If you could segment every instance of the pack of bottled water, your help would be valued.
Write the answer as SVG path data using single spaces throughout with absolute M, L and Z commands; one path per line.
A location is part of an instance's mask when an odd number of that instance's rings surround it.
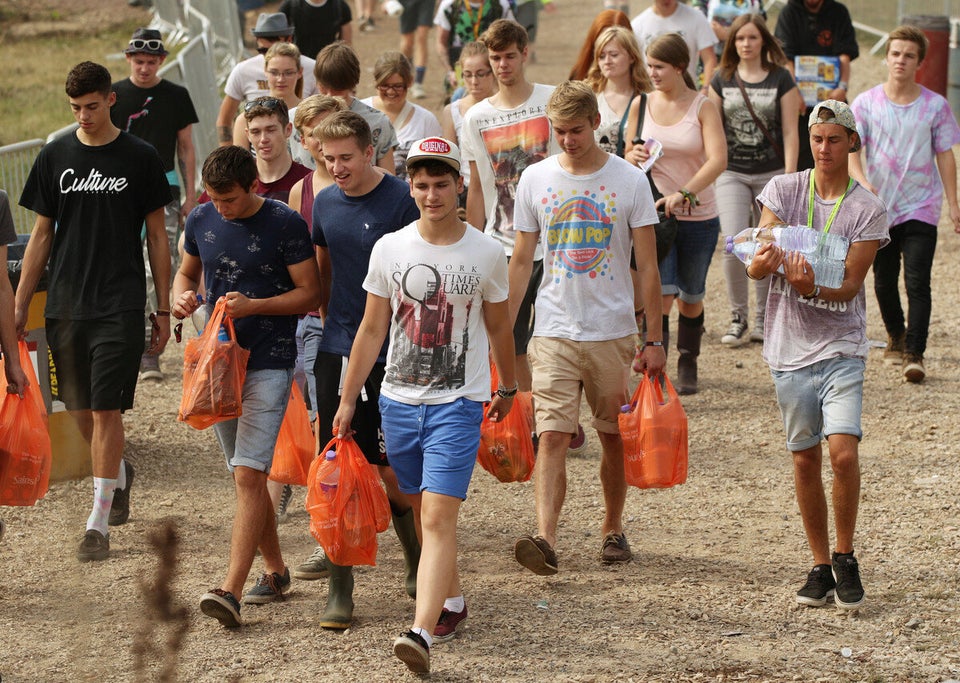
M 828 288 L 837 288 L 841 286 L 844 277 L 846 256 L 849 248 L 849 240 L 842 236 L 818 231 L 802 225 L 781 225 L 769 227 L 746 228 L 737 234 L 726 238 L 726 253 L 734 255 L 745 264 L 749 265 L 757 249 L 764 243 L 773 243 L 785 250 L 801 252 L 813 269 L 815 285 Z M 778 269 L 779 273 L 784 274 L 782 264 Z

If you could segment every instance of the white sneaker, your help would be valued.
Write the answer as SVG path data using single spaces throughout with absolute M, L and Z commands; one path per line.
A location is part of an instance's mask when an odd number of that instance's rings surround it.
M 747 334 L 748 326 L 746 322 L 741 318 L 739 314 L 735 313 L 727 331 L 721 338 L 721 344 L 732 348 L 739 347 L 750 342 L 750 338 Z
M 414 99 L 424 99 L 426 96 L 426 92 L 422 84 L 414 83 L 411 89 L 411 94 Z

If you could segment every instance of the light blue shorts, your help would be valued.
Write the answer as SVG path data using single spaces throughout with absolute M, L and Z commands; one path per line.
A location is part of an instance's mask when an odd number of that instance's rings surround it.
M 685 303 L 697 303 L 703 300 L 705 296 L 707 274 L 717 243 L 720 232 L 720 222 L 718 217 L 699 221 L 679 221 L 679 228 L 674 245 L 659 266 L 662 295 L 676 295 Z
M 407 494 L 415 494 L 425 491 L 465 499 L 477 456 L 480 439 L 480 426 L 483 415 L 483 403 L 461 398 L 449 403 L 430 405 L 425 404 L 413 405 L 398 402 L 381 395 L 379 401 L 382 427 L 388 460 L 397 477 L 400 490 Z
M 294 368 L 284 369 L 271 369 L 249 370 L 244 383 L 242 397 L 242 414 L 239 418 L 218 423 L 213 426 L 225 456 L 228 469 L 232 472 L 235 467 L 242 466 L 266 473 L 270 471 L 278 433 L 288 404 L 294 373 Z
M 863 358 L 843 357 L 834 357 L 797 370 L 785 371 L 771 370 L 787 437 L 786 446 L 792 453 L 816 446 L 823 439 L 833 434 L 844 434 L 862 438 L 861 419 L 865 362 Z

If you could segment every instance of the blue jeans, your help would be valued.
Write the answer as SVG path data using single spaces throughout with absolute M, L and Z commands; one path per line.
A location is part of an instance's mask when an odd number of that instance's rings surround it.
M 270 369 L 248 370 L 242 392 L 242 415 L 238 418 L 218 423 L 213 427 L 226 459 L 228 469 L 232 472 L 235 467 L 242 466 L 266 473 L 270 471 L 278 434 L 289 400 L 294 370 L 290 369 Z
M 937 227 L 920 221 L 912 220 L 890 228 L 890 243 L 876 253 L 874 264 L 874 290 L 888 335 L 897 336 L 904 332 L 905 322 L 899 291 L 900 262 L 902 255 L 905 287 L 908 303 L 905 352 L 923 356 L 926 348 L 932 306 L 930 280 L 937 239 Z
M 323 334 L 323 327 L 321 318 L 309 315 L 301 319 L 298 325 L 297 333 L 299 354 L 302 358 L 303 369 L 305 376 L 303 393 L 308 403 L 308 411 L 311 423 L 315 420 L 318 403 L 317 398 L 316 379 L 314 367 Z
M 715 250 L 720 232 L 720 222 L 718 217 L 701 221 L 679 221 L 679 228 L 674 245 L 659 266 L 662 291 L 662 295 L 679 295 L 680 300 L 686 303 L 698 303 L 704 299 L 707 273 Z
M 861 438 L 862 393 L 864 377 L 865 362 L 863 358 L 843 357 L 833 357 L 796 370 L 786 371 L 771 370 L 787 438 L 787 448 L 792 452 L 802 451 L 817 445 L 823 439 L 833 434 L 846 434 Z

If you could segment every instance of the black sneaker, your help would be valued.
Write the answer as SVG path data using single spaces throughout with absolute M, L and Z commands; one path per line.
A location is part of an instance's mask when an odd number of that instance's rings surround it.
M 430 672 L 430 649 L 423 637 L 411 630 L 400 635 L 393 643 L 393 649 L 395 656 L 403 662 L 411 672 L 421 674 L 426 674 Z
M 864 593 L 860 577 L 858 564 L 853 552 L 843 554 L 834 552 L 832 556 L 832 573 L 836 583 L 835 602 L 838 608 L 850 610 L 857 608 L 863 603 Z
M 285 568 L 283 575 L 276 573 L 264 573 L 257 580 L 256 584 L 245 595 L 242 601 L 246 604 L 266 604 L 274 601 L 278 599 L 283 600 L 285 591 L 288 590 L 291 582 L 289 568 Z
M 224 627 L 235 628 L 242 625 L 240 614 L 240 604 L 232 593 L 216 588 L 204 594 L 201 598 L 200 603 L 201 611 L 206 615 L 217 619 Z
M 824 606 L 828 599 L 835 594 L 836 583 L 831 572 L 831 566 L 826 564 L 815 565 L 809 573 L 806 583 L 797 593 L 796 599 L 798 604 L 816 607 Z
M 106 560 L 109 556 L 109 538 L 97 530 L 89 529 L 85 533 L 77 552 L 77 557 L 80 562 L 99 561 Z
M 117 526 L 125 524 L 128 520 L 129 516 L 130 491 L 134 480 L 135 472 L 132 465 L 129 461 L 125 460 L 123 462 L 126 474 L 126 487 L 123 489 L 115 489 L 112 505 L 108 519 L 108 526 Z

